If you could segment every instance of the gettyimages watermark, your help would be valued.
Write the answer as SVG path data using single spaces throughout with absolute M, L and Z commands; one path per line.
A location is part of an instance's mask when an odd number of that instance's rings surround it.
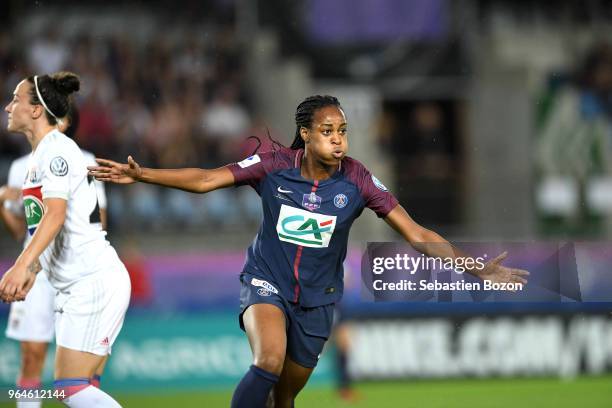
M 403 243 L 380 242 L 369 243 L 362 259 L 362 299 L 372 301 L 454 302 L 612 302 L 612 246 L 608 243 L 527 242 L 523 243 L 455 243 L 451 248 L 448 244 L 430 243 L 419 244 L 420 252 Z M 429 256 L 424 254 L 435 254 L 439 256 Z
M 462 256 L 454 257 L 432 257 L 422 254 L 415 256 L 405 253 L 397 254 L 393 257 L 384 257 L 380 256 L 372 258 L 372 274 L 381 275 L 386 271 L 403 271 L 411 277 L 421 270 L 434 271 L 453 271 L 460 276 L 467 272 L 477 276 L 485 271 L 487 255 L 479 257 Z M 423 290 L 509 290 L 514 291 L 523 289 L 525 284 L 521 282 L 500 282 L 490 279 L 482 278 L 482 282 L 467 282 L 463 279 L 453 282 L 426 279 L 413 280 L 409 279 L 401 279 L 397 281 L 388 282 L 381 276 L 372 282 L 373 289 L 377 291 L 392 290 L 406 290 L 410 291 Z

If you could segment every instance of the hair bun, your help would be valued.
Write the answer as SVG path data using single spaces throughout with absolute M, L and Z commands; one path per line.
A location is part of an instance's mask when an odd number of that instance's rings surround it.
M 75 74 L 71 72 L 64 72 L 66 71 L 56 73 L 50 76 L 51 82 L 57 91 L 65 95 L 69 95 L 74 92 L 78 91 L 80 88 L 80 81 L 79 77 Z

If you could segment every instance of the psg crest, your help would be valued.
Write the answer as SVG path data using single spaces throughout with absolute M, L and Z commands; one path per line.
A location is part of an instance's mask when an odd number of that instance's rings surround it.
M 346 195 L 344 194 L 337 194 L 334 198 L 334 205 L 338 208 L 343 208 L 347 205 L 348 201 L 348 199 Z

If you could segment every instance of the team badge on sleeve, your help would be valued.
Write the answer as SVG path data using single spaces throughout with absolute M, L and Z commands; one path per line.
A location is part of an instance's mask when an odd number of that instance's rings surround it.
M 256 154 L 247 158 L 242 161 L 237 163 L 241 168 L 245 168 L 255 164 L 261 162 L 261 160 L 260 156 Z
M 56 157 L 52 159 L 50 165 L 50 172 L 56 176 L 65 176 L 68 172 L 68 164 L 64 158 L 60 156 L 56 156 Z
M 272 285 L 268 282 L 264 280 L 261 280 L 256 278 L 252 278 L 251 283 L 253 286 L 260 287 L 258 291 L 258 293 L 262 296 L 269 296 L 270 292 L 276 294 L 278 294 L 278 290 Z
M 41 189 L 41 187 L 32 187 L 34 188 L 23 189 L 23 203 L 25 212 L 26 224 L 31 237 L 40 223 L 44 214 L 44 207 Z
M 373 175 L 372 174 L 371 178 L 374 184 L 378 189 L 382 191 L 387 192 L 388 190 L 384 184 Z

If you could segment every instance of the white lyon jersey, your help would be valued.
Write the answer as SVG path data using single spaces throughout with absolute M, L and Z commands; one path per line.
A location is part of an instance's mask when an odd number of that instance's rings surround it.
M 16 159 L 12 162 L 9 170 L 7 184 L 10 188 L 22 189 L 28 172 L 28 161 L 31 155 L 28 154 Z M 107 201 L 104 184 L 102 181 L 93 180 L 89 187 L 93 184 L 96 192 L 99 208 L 102 209 L 107 209 Z M 5 200 L 4 207 L 16 216 L 23 217 L 24 211 L 23 199 L 17 200 Z M 81 150 L 86 160 L 88 166 L 97 165 L 94 154 L 85 150 Z M 27 246 L 31 238 L 31 234 L 26 234 L 23 246 Z
M 99 211 L 96 190 L 90 184 L 87 174 L 87 163 L 84 155 L 75 142 L 56 129 L 45 135 L 27 161 L 27 173 L 23 187 L 23 201 L 29 237 L 33 236 L 44 214 L 43 200 L 49 198 L 58 198 L 67 200 L 66 218 L 60 231 L 39 258 L 43 269 L 48 272 L 50 283 L 61 291 L 84 277 L 103 271 L 105 265 L 114 264 L 118 259 L 117 254 L 105 238 L 106 233 L 102 230 L 98 216 Z

